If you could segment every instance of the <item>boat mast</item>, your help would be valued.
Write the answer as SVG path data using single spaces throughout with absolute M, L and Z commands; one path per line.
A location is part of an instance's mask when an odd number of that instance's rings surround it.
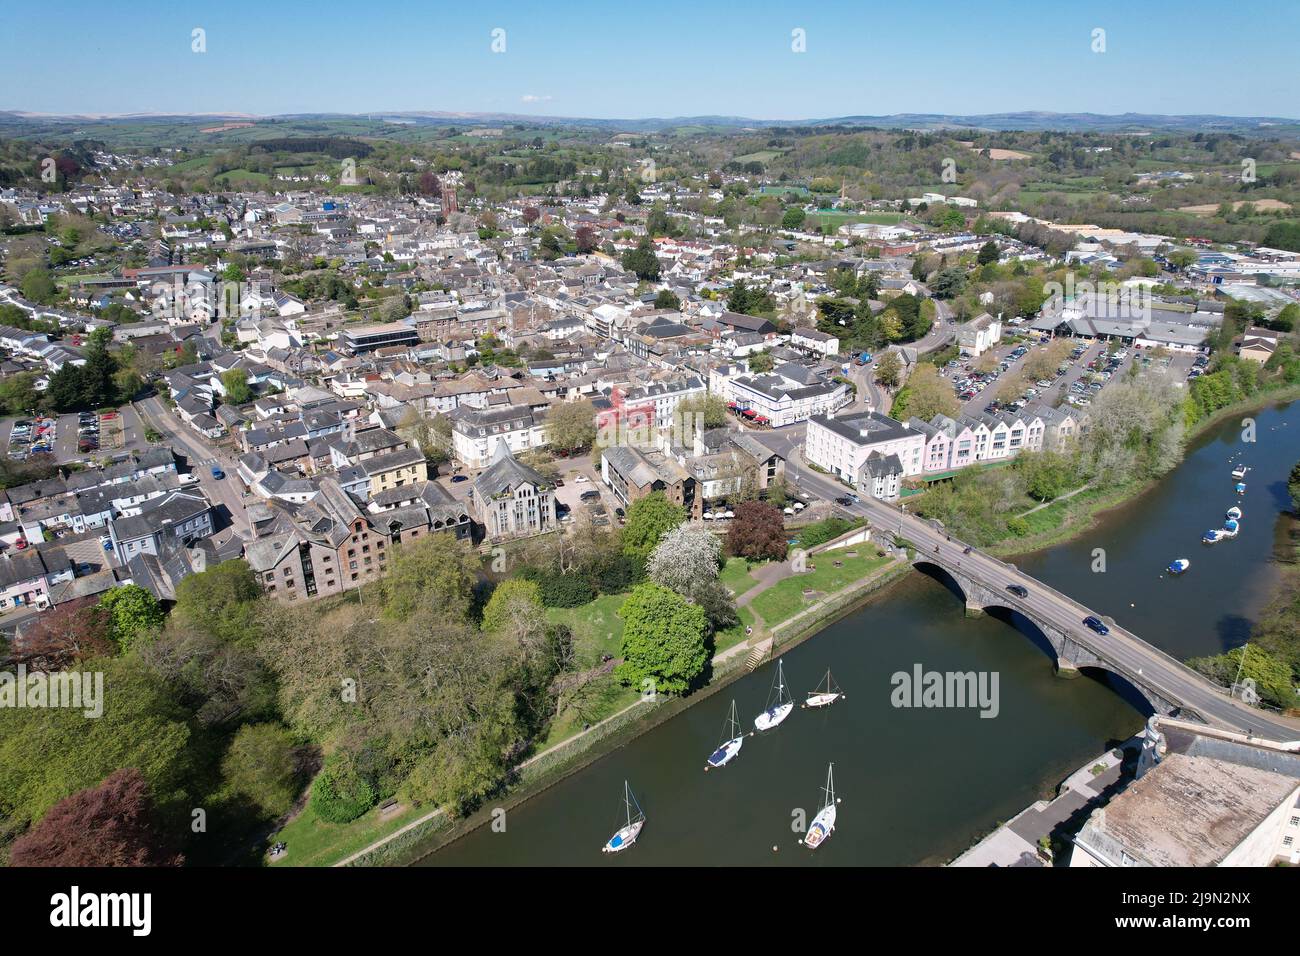
M 828 765 L 828 777 L 826 791 L 826 800 L 824 807 L 834 804 L 835 800 L 834 795 L 833 772 L 833 762 Z

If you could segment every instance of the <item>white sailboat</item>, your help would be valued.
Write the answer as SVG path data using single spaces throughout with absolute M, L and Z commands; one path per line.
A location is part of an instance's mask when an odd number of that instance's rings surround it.
M 636 842 L 643 827 L 646 819 L 630 789 L 629 783 L 625 780 L 625 793 L 624 797 L 626 816 L 626 824 L 619 829 L 613 834 L 602 848 L 602 852 L 609 853 L 621 852 Z
M 708 757 L 706 769 L 723 766 L 730 762 L 739 752 L 743 744 L 744 734 L 740 732 L 740 727 L 737 715 L 736 703 L 733 699 L 728 717 L 723 726 L 722 741 L 716 750 Z
M 790 715 L 794 705 L 792 698 L 785 684 L 783 672 L 783 661 L 779 659 L 777 672 L 769 696 L 767 708 L 754 719 L 754 725 L 757 730 L 764 731 L 774 728 Z
M 828 668 L 824 681 L 818 685 L 817 689 L 808 695 L 805 702 L 805 707 L 815 708 L 828 706 L 844 696 L 839 688 L 834 682 L 830 671 Z
M 803 841 L 804 845 L 811 849 L 816 849 L 828 838 L 835 829 L 836 817 L 837 813 L 833 779 L 833 762 L 828 766 L 828 774 L 822 807 L 813 820 Z

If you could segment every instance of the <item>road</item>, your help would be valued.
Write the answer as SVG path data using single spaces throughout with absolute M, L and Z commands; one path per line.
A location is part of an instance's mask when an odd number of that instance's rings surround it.
M 998 559 L 975 549 L 967 555 L 964 542 L 949 539 L 943 531 L 895 506 L 867 498 L 843 510 L 867 518 L 875 528 L 909 541 L 921 555 L 932 556 L 1000 593 L 1004 606 L 1049 624 L 1106 661 L 1110 669 L 1136 684 L 1145 684 L 1165 698 L 1179 703 L 1219 726 L 1277 740 L 1300 742 L 1300 722 L 1246 706 L 1171 656 L 1114 623 L 1106 636 L 1098 635 L 1082 624 L 1083 617 L 1102 613 L 1086 607 Z M 832 501 L 846 493 L 846 487 L 830 478 L 798 466 L 796 454 L 787 454 L 787 473 L 798 490 Z M 760 437 L 775 451 L 791 447 L 789 437 L 773 431 Z M 1020 584 L 1028 590 L 1028 597 L 1021 599 L 1004 590 L 1008 584 Z
M 154 396 L 135 403 L 134 408 L 140 417 L 141 427 L 151 426 L 163 434 L 176 453 L 186 459 L 211 503 L 215 506 L 223 505 L 237 535 L 245 540 L 251 540 L 252 534 L 245 510 L 242 486 L 237 474 L 237 462 L 228 452 L 215 448 L 177 419 L 158 396 Z M 211 467 L 215 462 L 227 476 L 222 479 L 212 478 Z

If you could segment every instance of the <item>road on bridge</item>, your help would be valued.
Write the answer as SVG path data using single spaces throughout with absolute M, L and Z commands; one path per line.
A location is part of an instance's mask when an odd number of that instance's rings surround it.
M 1098 635 L 1081 623 L 1086 615 L 1103 616 L 998 559 L 977 550 L 965 553 L 966 545 L 928 522 L 885 502 L 866 498 L 844 510 L 867 518 L 875 528 L 911 543 L 921 559 L 929 558 L 974 580 L 1001 595 L 1001 605 L 1056 628 L 1072 641 L 1094 653 L 1112 670 L 1135 685 L 1144 684 L 1169 701 L 1175 701 L 1212 724 L 1278 741 L 1300 741 L 1300 721 L 1257 709 L 1229 696 L 1226 691 L 1171 656 L 1114 623 L 1106 636 Z M 847 488 L 833 479 L 799 466 L 798 448 L 779 430 L 761 436 L 764 441 L 787 456 L 787 471 L 797 487 L 830 501 L 845 495 Z M 1020 584 L 1028 590 L 1028 598 L 1019 598 L 1005 590 L 1009 584 Z

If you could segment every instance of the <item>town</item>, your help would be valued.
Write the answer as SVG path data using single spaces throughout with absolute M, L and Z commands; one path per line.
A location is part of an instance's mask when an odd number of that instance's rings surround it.
M 678 119 L 586 119 L 538 91 L 518 100 L 525 112 L 343 111 L 207 112 L 59 112 L 27 88 L 32 108 L 0 112 L 0 857 L 9 867 L 724 866 L 831 864 L 968 868 L 1292 867 L 1300 864 L 1300 571 L 1300 120 L 1263 116 L 1098 113 L 905 114 L 786 120 L 656 113 Z M 530 42 L 500 27 L 480 36 L 492 57 Z M 196 26 L 185 44 L 206 65 L 208 31 Z

